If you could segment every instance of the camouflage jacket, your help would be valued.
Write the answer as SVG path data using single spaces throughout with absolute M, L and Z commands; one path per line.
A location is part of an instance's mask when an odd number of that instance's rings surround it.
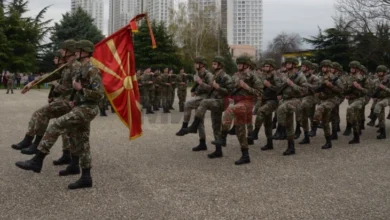
M 215 80 L 216 83 L 219 84 L 219 88 L 217 89 L 216 90 L 213 86 L 209 93 L 209 97 L 207 98 L 216 99 L 222 99 L 226 97 L 232 91 L 234 86 L 232 78 L 225 72 L 223 70 L 220 72 L 215 75 L 214 74 L 213 81 Z
M 100 100 L 104 98 L 104 88 L 102 82 L 101 74 L 99 69 L 89 62 L 81 66 L 80 70 L 79 75 L 74 78 L 81 77 L 80 82 L 81 80 L 82 89 L 76 92 L 74 99 L 76 105 L 97 105 Z
M 382 79 L 377 78 L 373 83 L 375 84 L 375 89 L 373 93 L 374 97 L 373 98 L 383 99 L 386 98 L 390 97 L 390 80 L 389 76 L 385 75 Z M 382 89 L 379 87 L 381 83 L 383 85 L 387 88 Z
M 168 74 L 165 73 L 161 75 L 160 85 L 161 89 L 165 90 L 163 91 L 168 90 L 172 89 L 172 84 L 171 84 L 172 82 L 171 78 L 169 74 Z M 168 82 L 170 85 L 167 85 Z
M 153 84 L 155 89 L 160 89 L 160 88 L 162 77 L 160 73 L 154 73 L 153 78 L 152 76 L 153 80 Z
M 307 93 L 307 88 L 306 84 L 307 82 L 306 78 L 303 73 L 296 71 L 298 72 L 290 72 L 286 74 L 282 87 L 281 95 L 284 100 L 287 100 L 295 98 L 300 98 L 305 94 Z M 287 84 L 286 82 L 287 78 L 288 78 L 293 81 L 294 85 L 292 87 L 288 85 Z
M 325 100 L 333 98 L 338 97 L 342 94 L 344 90 L 344 86 L 341 80 L 337 77 L 330 73 L 328 73 L 322 77 L 320 81 L 320 85 L 317 91 L 319 94 L 318 98 L 321 100 Z M 333 86 L 329 87 L 325 84 L 327 82 L 331 82 Z
M 8 73 L 6 76 L 7 80 L 7 84 L 12 84 L 13 83 L 15 78 L 15 74 L 12 73 Z
M 280 88 L 282 84 L 281 80 L 280 78 L 276 76 L 276 72 L 274 71 L 269 73 L 265 73 L 261 76 L 264 77 L 259 79 L 262 80 L 267 80 L 272 85 L 269 87 L 264 87 L 263 93 L 262 100 L 266 101 L 269 100 L 277 100 L 277 93 Z
M 176 79 L 178 90 L 186 90 L 187 88 L 187 74 L 184 73 L 182 74 L 177 75 Z M 181 83 L 185 83 L 186 84 L 181 84 Z
M 177 75 L 173 74 L 169 74 L 169 79 L 171 83 L 172 88 L 175 89 L 177 88 Z
M 263 97 L 264 86 L 263 81 L 259 79 L 254 72 L 250 71 L 246 73 L 242 72 L 240 72 L 236 73 L 233 77 L 234 86 L 235 88 L 232 93 L 233 96 L 240 96 L 246 98 L 254 99 L 256 95 L 258 97 Z M 240 80 L 244 81 L 249 87 L 249 89 L 247 90 L 243 88 L 239 87 L 239 82 Z
M 154 88 L 153 80 L 154 76 L 153 77 L 152 73 L 147 73 L 149 74 L 143 74 L 142 81 L 142 83 L 143 89 L 148 90 L 153 90 Z M 148 83 L 151 81 L 153 83 Z
M 308 87 L 307 97 L 308 96 L 313 96 L 315 94 L 315 90 L 320 86 L 320 79 L 317 75 L 313 74 L 308 74 L 310 75 L 305 76 L 307 81 L 304 85 Z
M 367 95 L 369 91 L 368 91 L 366 83 L 366 79 L 360 74 L 353 74 L 355 75 L 350 75 L 347 80 L 348 80 L 347 84 L 347 88 L 345 94 L 347 97 L 348 95 L 350 99 L 354 99 L 366 96 Z M 356 82 L 360 84 L 362 88 L 360 89 L 355 88 L 353 85 L 354 82 Z
M 199 72 L 196 73 L 196 76 L 202 79 L 203 83 L 200 85 L 198 85 L 195 81 L 196 85 L 193 87 L 196 87 L 195 92 L 196 96 L 202 98 L 207 98 L 208 94 L 212 87 L 213 79 L 213 74 L 206 70 L 205 71 L 203 74 L 199 74 Z M 199 86 L 196 86 L 197 85 Z

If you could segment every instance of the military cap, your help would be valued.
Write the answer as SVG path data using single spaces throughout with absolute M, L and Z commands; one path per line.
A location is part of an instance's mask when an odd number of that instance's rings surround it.
M 200 56 L 198 58 L 197 56 L 194 60 L 195 63 L 200 63 L 204 65 L 207 65 L 207 61 L 204 57 Z
M 386 73 L 388 70 L 388 68 L 387 67 L 383 65 L 379 65 L 376 70 L 376 72 L 382 72 Z
M 323 67 L 332 67 L 332 61 L 328 60 L 324 60 L 322 61 L 321 61 L 320 65 L 321 69 Z
M 236 61 L 237 64 L 245 64 L 251 66 L 252 64 L 252 63 L 251 59 L 247 56 L 241 56 L 237 58 Z
M 312 63 L 311 62 L 307 60 L 303 60 L 301 65 L 304 65 L 311 69 L 312 65 Z
M 359 68 L 360 64 L 361 63 L 357 61 L 353 61 L 349 63 L 349 67 L 352 68 Z
M 273 67 L 274 68 L 276 68 L 276 61 L 274 59 L 270 58 L 268 59 L 266 59 L 263 63 L 263 67 L 265 65 L 269 65 Z
M 295 57 L 289 57 L 285 59 L 285 63 L 288 64 L 286 63 L 291 63 L 295 65 L 298 65 L 299 63 L 298 59 Z
M 368 71 L 366 67 L 364 65 L 360 65 L 358 69 L 364 73 L 367 73 Z
M 224 57 L 220 56 L 215 56 L 213 60 L 213 62 L 216 62 L 223 66 L 225 66 L 225 61 Z
M 95 48 L 94 45 L 91 41 L 87 40 L 81 40 L 76 43 L 76 49 L 81 49 L 85 51 L 86 52 L 93 53 Z
M 74 52 L 72 53 L 76 52 L 76 41 L 74 40 L 68 40 L 64 41 L 61 45 L 61 49 L 63 49 L 69 52 Z

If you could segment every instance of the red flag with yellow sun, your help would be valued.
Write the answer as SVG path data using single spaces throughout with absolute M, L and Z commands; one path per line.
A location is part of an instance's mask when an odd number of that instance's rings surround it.
M 129 24 L 116 32 L 102 41 L 95 45 L 95 49 L 92 60 L 92 63 L 101 70 L 102 80 L 105 90 L 106 95 L 116 112 L 121 121 L 130 129 L 130 140 L 134 139 L 142 135 L 142 107 L 140 103 L 140 96 L 136 74 L 136 71 L 132 33 L 138 31 L 136 21 L 144 17 L 148 18 L 146 14 L 141 14 L 132 19 Z M 155 40 L 148 20 L 150 32 L 152 39 L 152 45 L 154 49 L 156 47 Z

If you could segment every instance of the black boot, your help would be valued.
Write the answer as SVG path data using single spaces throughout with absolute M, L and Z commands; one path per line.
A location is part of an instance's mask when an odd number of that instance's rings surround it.
M 88 169 L 82 169 L 82 174 L 79 180 L 78 180 L 74 183 L 68 185 L 68 189 L 72 190 L 75 189 L 84 188 L 88 188 L 92 187 L 92 179 L 90 173 L 90 168 Z
M 48 155 L 39 151 L 38 151 L 36 155 L 31 159 L 29 160 L 16 162 L 16 166 L 24 170 L 32 170 L 33 172 L 40 173 L 43 165 L 44 158 Z
M 240 165 L 250 163 L 250 159 L 248 151 L 248 149 L 242 149 L 244 150 L 240 150 L 242 151 L 242 155 L 240 159 L 236 161 L 235 160 L 235 165 Z
M 275 129 L 276 129 L 277 125 L 277 118 L 275 115 L 273 118 L 272 124 L 272 128 Z
M 163 108 L 163 113 L 171 113 L 168 108 L 163 107 L 165 108 Z
M 386 129 L 384 128 L 380 128 L 380 132 L 381 131 L 379 135 L 378 137 L 377 135 L 377 139 L 386 139 Z
M 79 159 L 79 157 L 73 156 L 72 155 L 71 163 L 63 170 L 59 171 L 59 176 L 64 176 L 80 174 Z
M 247 137 L 247 141 L 248 145 L 254 145 L 254 141 L 251 137 Z
M 249 134 L 249 138 L 251 138 L 253 140 L 258 140 L 258 134 L 260 130 L 260 128 L 256 128 Z
M 272 139 L 277 140 L 281 139 L 280 138 L 280 135 L 282 134 L 280 134 L 282 126 L 279 124 L 278 125 L 274 134 L 272 137 Z
M 376 114 L 373 114 L 372 118 L 371 116 L 371 121 L 366 124 L 369 126 L 374 127 L 375 126 L 375 122 L 377 119 L 377 118 Z
M 346 129 L 343 134 L 345 136 L 349 136 L 350 135 L 352 131 L 351 132 L 352 127 L 351 123 L 347 123 L 347 125 Z
M 372 120 L 375 115 L 373 110 L 371 108 L 370 113 L 368 117 L 368 118 Z
M 107 116 L 105 110 L 105 108 L 101 108 L 99 109 L 100 111 L 100 116 L 103 116 L 101 117 L 106 116 Z
M 260 149 L 263 151 L 272 150 L 273 148 L 273 139 L 271 138 L 267 138 L 267 144 Z
M 61 157 L 57 160 L 53 161 L 53 164 L 56 166 L 65 165 L 70 164 L 71 160 L 70 154 L 69 150 L 63 150 L 63 153 Z
M 228 132 L 229 135 L 236 135 L 235 126 L 234 124 L 233 126 Z
M 186 132 L 185 134 L 184 128 L 185 130 L 188 126 L 188 122 L 183 122 L 181 129 L 175 134 L 178 136 L 183 136 L 187 134 Z
M 353 138 L 350 142 L 349 140 L 349 144 L 356 144 L 360 143 L 360 137 L 359 132 L 355 131 L 354 130 Z
M 147 107 L 146 110 L 146 114 L 154 114 L 153 110 L 152 112 L 152 107 L 150 106 L 151 107 Z
M 361 130 L 365 130 L 365 121 L 363 120 L 361 121 L 360 122 L 360 128 Z
M 297 123 L 296 126 L 295 134 L 294 139 L 298 139 L 299 138 L 301 134 L 300 123 Z
M 159 108 L 157 106 L 153 106 L 153 111 L 159 111 Z
M 309 132 L 305 132 L 304 135 L 304 139 L 303 139 L 298 143 L 302 145 L 306 144 L 310 144 L 310 139 Z
M 34 138 L 33 136 L 25 135 L 24 139 L 22 141 L 17 144 L 13 144 L 11 147 L 16 150 L 21 150 L 30 146 L 31 145 Z
M 331 140 L 338 140 L 338 137 L 337 130 L 333 129 L 335 130 L 332 130 L 332 135 L 330 137 Z
M 204 139 L 200 139 L 200 141 L 199 145 L 193 148 L 192 147 L 192 151 L 196 151 L 195 152 L 199 151 L 203 151 L 207 150 L 207 146 Z
M 309 137 L 315 137 L 316 135 L 317 130 L 318 126 L 318 123 L 314 122 L 313 122 L 312 126 L 312 130 L 308 133 Z
M 222 148 L 222 147 L 223 146 L 219 145 L 214 146 L 216 147 L 216 149 L 213 153 L 209 154 L 208 155 L 209 158 L 212 159 L 219 158 L 223 157 Z
M 200 118 L 195 116 L 194 119 L 193 123 L 187 128 L 185 128 L 183 129 L 186 134 L 191 133 L 197 133 L 198 127 L 201 122 L 201 119 Z
M 280 139 L 278 140 L 286 140 L 287 138 L 287 136 L 286 127 L 282 126 L 280 134 Z
M 340 124 L 339 122 L 337 125 L 337 132 L 340 132 L 341 131 Z
M 387 118 L 388 119 L 390 119 L 390 113 L 389 111 Z
M 322 149 L 328 149 L 332 148 L 331 138 L 332 137 L 328 136 L 326 138 L 325 136 L 326 142 L 326 143 L 323 147 L 322 145 Z
M 27 148 L 21 150 L 22 155 L 23 154 L 30 155 L 36 154 L 38 151 L 38 149 L 37 149 L 41 140 L 43 136 L 40 136 L 36 135 L 34 142 Z
M 293 155 L 295 154 L 295 146 L 293 138 L 292 140 L 290 140 L 292 139 L 288 140 L 288 146 L 287 150 L 283 153 L 284 156 Z
M 226 143 L 227 133 L 229 133 L 225 131 L 221 131 L 221 136 L 220 138 L 216 140 L 211 142 L 214 145 L 226 146 L 227 145 Z

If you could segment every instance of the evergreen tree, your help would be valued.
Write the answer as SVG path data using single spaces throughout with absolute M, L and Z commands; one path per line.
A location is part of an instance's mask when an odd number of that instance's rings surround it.
M 4 9 L 4 5 L 3 0 L 0 0 L 0 74 L 4 68 L 5 70 L 8 54 L 7 56 L 8 46 L 8 41 L 6 36 L 4 32 L 6 23 L 5 22 Z

